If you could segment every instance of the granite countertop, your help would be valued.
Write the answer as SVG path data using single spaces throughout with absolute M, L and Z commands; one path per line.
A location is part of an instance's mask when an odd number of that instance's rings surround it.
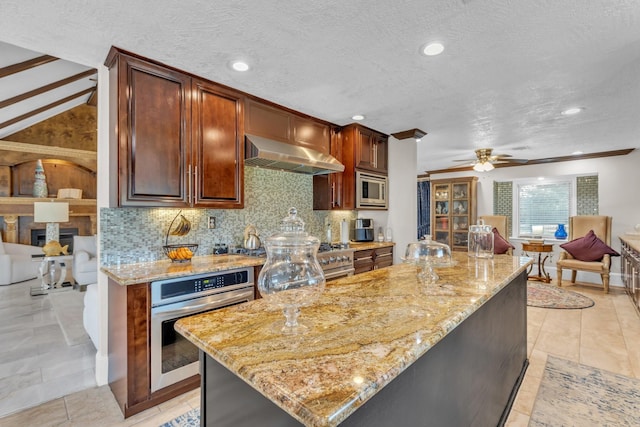
M 622 236 L 619 236 L 620 239 L 625 242 L 632 248 L 637 251 L 640 252 L 640 234 L 628 233 Z
M 349 242 L 349 248 L 356 250 L 364 250 L 381 248 L 393 246 L 396 244 L 393 242 Z
M 272 306 L 264 299 L 179 320 L 175 329 L 212 357 L 306 426 L 336 426 L 403 371 L 531 264 L 530 258 L 501 255 L 491 260 L 481 260 L 479 265 L 465 253 L 453 253 L 458 266 L 436 269 L 441 278 L 437 286 L 420 284 L 413 265 L 401 264 L 337 280 L 329 283 L 318 301 L 302 309 L 300 321 L 309 325 L 309 331 L 299 335 L 285 335 L 272 329 L 273 323 L 284 318 L 280 309 Z
M 240 268 L 257 266 L 264 264 L 265 259 L 261 258 L 232 254 L 234 255 L 212 255 L 194 256 L 190 262 L 182 263 L 175 263 L 168 259 L 154 262 L 132 264 L 128 264 L 117 266 L 101 267 L 101 271 L 105 272 L 109 277 L 121 285 L 129 285 L 171 278 L 194 275 L 204 273 L 209 273 Z

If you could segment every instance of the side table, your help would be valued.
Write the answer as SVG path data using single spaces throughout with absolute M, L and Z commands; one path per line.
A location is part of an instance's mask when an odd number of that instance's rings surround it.
M 31 296 L 43 295 L 56 288 L 62 288 L 67 274 L 67 262 L 71 262 L 74 256 L 70 255 L 45 256 L 34 255 L 31 260 L 35 262 L 40 262 L 39 270 L 39 277 L 41 284 L 39 287 L 32 287 L 30 291 Z M 59 279 L 56 277 L 58 272 L 60 273 Z
M 535 243 L 522 243 L 524 256 L 529 256 L 529 252 L 534 254 L 531 257 L 535 260 L 537 254 L 537 275 L 530 275 L 533 269 L 533 265 L 530 266 L 528 272 L 528 280 L 540 281 L 546 283 L 550 283 L 551 281 L 550 275 L 545 271 L 545 263 L 551 258 L 553 251 L 553 244 Z

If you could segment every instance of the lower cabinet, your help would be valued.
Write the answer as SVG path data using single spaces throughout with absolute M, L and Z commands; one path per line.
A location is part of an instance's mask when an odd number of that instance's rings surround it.
M 621 262 L 622 276 L 626 291 L 632 299 L 635 307 L 640 311 L 640 244 L 633 245 L 621 238 L 621 252 L 622 258 Z
M 393 246 L 386 246 L 388 247 L 383 247 L 371 249 L 358 250 L 354 251 L 354 264 L 355 274 L 363 273 L 377 269 L 387 267 L 393 265 Z
M 200 376 L 196 375 L 156 391 L 151 391 L 150 355 L 151 351 L 150 333 L 151 315 L 151 293 L 149 283 L 145 283 L 123 286 L 109 279 L 109 385 L 125 418 L 126 418 L 200 386 Z

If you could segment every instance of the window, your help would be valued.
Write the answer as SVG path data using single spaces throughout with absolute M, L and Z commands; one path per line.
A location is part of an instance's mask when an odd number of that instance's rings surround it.
M 535 180 L 525 180 L 516 182 L 513 201 L 515 233 L 518 236 L 553 238 L 558 224 L 568 224 L 569 218 L 575 211 L 575 177 L 559 177 L 555 179 Z

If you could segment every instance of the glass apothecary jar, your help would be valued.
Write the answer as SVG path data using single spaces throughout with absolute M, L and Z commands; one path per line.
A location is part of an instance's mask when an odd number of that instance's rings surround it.
M 300 308 L 311 304 L 320 296 L 325 286 L 325 278 L 321 267 L 317 260 L 317 253 L 320 243 L 319 239 L 310 235 L 304 231 L 304 221 L 298 217 L 296 208 L 291 207 L 288 216 L 281 221 L 280 232 L 266 239 L 264 244 L 266 251 L 267 259 L 258 277 L 258 288 L 263 298 L 270 303 L 283 309 L 285 320 L 274 325 L 279 330 L 285 333 L 294 333 L 303 331 L 309 327 L 299 322 Z

